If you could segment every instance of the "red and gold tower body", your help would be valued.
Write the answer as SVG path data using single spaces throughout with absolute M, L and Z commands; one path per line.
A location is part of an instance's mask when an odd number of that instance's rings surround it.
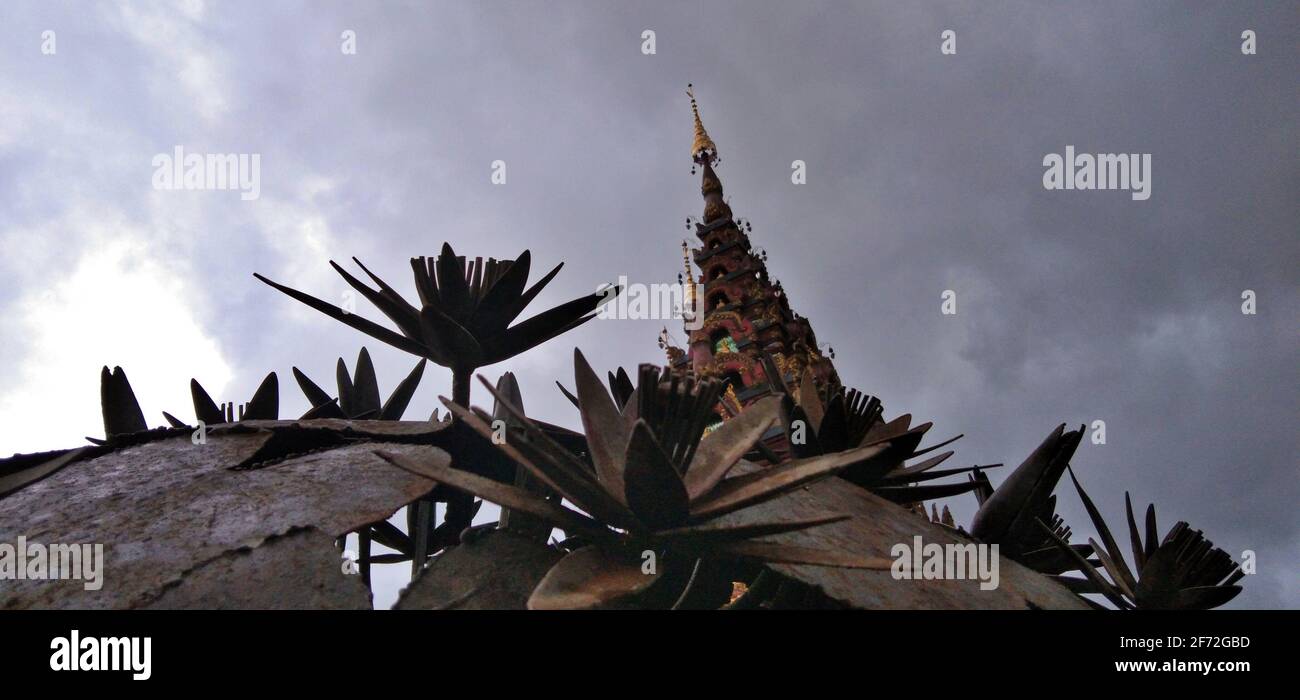
M 695 296 L 702 323 L 687 323 L 688 349 L 666 348 L 673 371 L 691 374 L 698 378 L 717 378 L 727 384 L 719 411 L 723 420 L 762 398 L 781 391 L 782 382 L 796 396 L 807 369 L 823 396 L 834 392 L 841 385 L 831 359 L 819 353 L 816 337 L 809 321 L 793 312 L 781 286 L 770 279 L 763 256 L 757 253 L 745 231 L 735 220 L 714 167 L 718 162 L 716 146 L 703 126 L 693 94 L 690 90 L 695 131 L 691 157 L 701 172 L 701 193 L 704 199 L 703 217 L 693 228 L 702 246 L 691 251 L 691 257 L 701 273 L 698 278 L 687 261 L 687 298 Z M 782 427 L 777 427 L 763 438 L 766 445 L 782 459 L 789 454 Z M 774 367 L 782 376 L 769 377 L 767 367 Z M 765 353 L 773 362 L 765 362 Z

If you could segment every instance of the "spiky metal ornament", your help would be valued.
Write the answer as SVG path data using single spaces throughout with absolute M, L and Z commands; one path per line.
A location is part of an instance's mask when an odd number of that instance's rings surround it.
M 1243 590 L 1237 583 L 1246 575 L 1225 551 L 1215 547 L 1199 530 L 1192 530 L 1188 523 L 1180 521 L 1159 541 L 1154 504 L 1148 506 L 1145 517 L 1145 540 L 1136 520 L 1129 495 L 1125 493 L 1126 514 L 1135 567 L 1130 567 L 1100 513 L 1070 470 L 1070 476 L 1101 540 L 1100 544 L 1090 538 L 1089 546 L 1096 555 L 1109 580 L 1074 547 L 1040 520 L 1039 527 L 1064 556 L 1070 557 L 1086 578 L 1056 577 L 1077 593 L 1098 593 L 1120 609 L 1198 610 L 1215 608 L 1233 599 Z
M 426 361 L 421 359 L 407 376 L 381 404 L 380 393 L 373 363 L 366 348 L 362 347 L 358 355 L 354 372 L 350 375 L 343 359 L 338 358 L 336 368 L 337 398 L 331 396 L 295 366 L 292 370 L 296 381 L 312 407 L 303 415 L 302 419 L 323 418 L 333 418 L 359 420 L 400 420 L 416 390 L 422 376 Z
M 526 249 L 515 261 L 477 258 L 470 264 L 445 241 L 437 258 L 417 257 L 410 260 L 420 304 L 418 309 L 356 259 L 352 258 L 379 289 L 369 287 L 331 260 L 330 264 L 349 284 L 383 312 L 398 327 L 400 333 L 319 299 L 254 273 L 256 278 L 293 298 L 383 342 L 453 370 L 453 399 L 461 405 L 470 404 L 470 377 L 477 368 L 504 361 L 594 318 L 596 306 L 618 294 L 619 287 L 571 300 L 521 322 L 511 325 L 564 265 L 559 264 L 529 288 L 527 284 L 532 255 Z M 435 516 L 432 502 L 424 498 L 414 507 L 416 520 L 414 569 L 418 569 L 437 544 L 430 540 Z M 475 511 L 473 500 L 463 493 L 449 496 L 444 531 L 457 532 L 470 525 Z
M 278 378 L 272 371 L 264 379 L 247 403 L 237 404 L 229 402 L 218 405 L 195 379 L 191 379 L 190 387 L 196 420 L 209 426 L 246 420 L 274 420 L 278 418 Z M 111 372 L 106 365 L 101 372 L 101 407 L 105 430 L 105 439 L 87 438 L 92 444 L 102 445 L 112 441 L 115 437 L 145 432 L 149 429 L 138 401 L 123 369 L 116 366 Z M 188 428 L 187 424 L 164 410 L 163 415 L 172 428 Z
M 982 542 L 999 545 L 1001 553 L 1040 572 L 1056 575 L 1077 567 L 1075 556 L 1085 559 L 1093 553 L 1092 547 L 1086 544 L 1070 545 L 1075 555 L 1067 555 L 1057 548 L 1053 538 L 1069 542 L 1070 530 L 1056 512 L 1056 497 L 1053 493 L 1083 436 L 1083 429 L 1065 432 L 1065 425 L 1061 423 L 997 489 L 993 490 L 982 473 L 975 474 L 972 479 L 980 506 L 972 521 L 970 534 Z M 1050 524 L 1049 533 L 1044 533 L 1039 523 Z
M 496 445 L 551 490 L 576 506 L 581 512 L 526 491 L 442 465 L 417 463 L 396 455 L 380 454 L 396 465 L 465 490 L 506 507 L 537 517 L 590 543 L 570 553 L 547 574 L 528 601 L 533 609 L 597 607 L 628 602 L 646 594 L 664 571 L 646 563 L 659 559 L 710 557 L 859 568 L 888 568 L 890 561 L 769 542 L 757 538 L 838 522 L 848 516 L 831 514 L 801 521 L 719 524 L 718 518 L 774 498 L 852 464 L 889 457 L 888 443 L 783 464 L 727 477 L 758 439 L 779 420 L 780 401 L 761 401 L 701 440 L 720 390 L 716 381 L 696 382 L 644 365 L 635 391 L 620 410 L 580 352 L 575 351 L 575 382 L 592 464 L 584 462 L 555 442 L 487 382 L 483 382 L 521 428 Z M 469 409 L 444 398 L 444 403 L 462 421 L 488 438 L 494 434 L 490 415 L 477 408 Z
M 857 390 L 835 386 L 824 393 L 818 389 L 811 369 L 805 369 L 797 391 L 786 386 L 770 356 L 764 356 L 764 363 L 768 376 L 777 378 L 788 418 L 786 425 L 787 437 L 794 455 L 803 458 L 877 444 L 891 443 L 890 459 L 878 460 L 851 465 L 841 473 L 841 477 L 878 495 L 900 504 L 917 504 L 925 500 L 950 496 L 974 490 L 975 485 L 968 482 L 944 484 L 925 484 L 921 483 L 997 465 L 974 466 L 940 470 L 933 470 L 955 453 L 948 451 L 910 465 L 906 461 L 931 453 L 960 439 L 960 435 L 923 449 L 917 449 L 924 436 L 932 426 L 930 422 L 911 427 L 911 414 L 905 414 L 891 421 L 884 421 L 881 400 Z
M 533 299 L 558 274 L 563 262 L 525 290 L 531 263 L 530 251 L 524 250 L 516 260 L 476 259 L 470 264 L 445 242 L 437 258 L 416 257 L 410 260 L 421 305 L 417 309 L 357 259 L 353 259 L 380 289 L 373 289 L 330 260 L 330 264 L 354 288 L 381 310 L 400 329 L 399 333 L 302 292 L 277 283 L 255 272 L 255 277 L 291 297 L 381 341 L 454 370 L 453 393 L 468 396 L 469 378 L 475 369 L 504 361 L 590 320 L 596 307 L 619 291 L 616 286 L 610 294 L 593 294 L 577 298 L 511 326 Z

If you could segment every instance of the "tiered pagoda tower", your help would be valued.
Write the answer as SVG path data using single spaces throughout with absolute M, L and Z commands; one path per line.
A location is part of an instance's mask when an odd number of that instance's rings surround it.
M 746 406 L 781 389 L 766 374 L 764 354 L 770 356 L 784 383 L 797 395 L 807 369 L 823 396 L 834 392 L 841 383 L 830 358 L 821 354 L 809 320 L 793 312 L 780 284 L 771 280 L 763 256 L 756 251 L 748 236 L 749 225 L 739 226 L 723 195 L 723 188 L 714 168 L 719 162 L 717 148 L 702 124 L 693 90 L 688 88 L 694 120 L 694 138 L 691 151 L 695 171 L 701 171 L 701 191 L 704 201 L 703 218 L 694 224 L 694 231 L 702 246 L 691 250 L 686 261 L 686 300 L 696 299 L 696 313 L 704 315 L 702 324 L 687 324 L 688 349 L 665 346 L 673 370 L 700 378 L 718 378 L 727 383 L 719 413 L 723 419 L 740 412 Z M 783 432 L 779 427 L 763 440 L 780 458 L 789 455 Z M 696 277 L 691 258 L 702 273 Z M 683 241 L 684 257 L 688 245 Z

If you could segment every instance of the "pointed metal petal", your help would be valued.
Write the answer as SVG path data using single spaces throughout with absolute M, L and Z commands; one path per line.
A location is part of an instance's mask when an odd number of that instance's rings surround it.
M 1094 540 L 1089 538 L 1088 542 L 1094 553 L 1100 561 L 1116 586 L 1125 595 L 1130 599 L 1136 600 L 1136 595 L 1134 591 L 1134 585 L 1128 581 L 1128 577 L 1106 550 Z
M 1097 551 L 1098 557 L 1116 580 L 1120 587 L 1134 599 L 1137 586 L 1137 581 L 1125 561 L 1123 555 L 1099 511 L 1083 489 L 1074 474 L 1072 469 L 1067 468 L 1070 477 L 1105 547 L 1105 552 Z
M 1002 542 L 1022 513 L 1037 513 L 1035 498 L 1045 499 L 1052 492 L 1074 449 L 1067 449 L 1064 433 L 1065 425 L 1060 423 L 1026 459 L 983 503 L 973 519 L 971 533 L 976 538 L 985 542 Z M 1028 521 L 1033 528 L 1032 518 Z
M 325 403 L 329 403 L 333 401 L 332 397 L 296 367 L 292 367 L 292 372 L 296 382 L 307 399 L 309 404 L 314 407 Z
M 1125 495 L 1126 518 L 1129 529 L 1131 547 L 1135 560 L 1134 565 L 1139 576 L 1145 565 L 1146 558 L 1141 539 L 1141 533 L 1135 520 L 1129 493 L 1126 490 Z
M 106 437 L 145 431 L 148 427 L 140 407 L 124 371 L 119 367 L 115 367 L 111 373 L 106 365 L 101 372 L 101 406 Z
M 1057 547 L 1074 561 L 1078 568 L 1088 579 L 1112 604 L 1121 609 L 1131 609 L 1135 606 L 1124 598 L 1120 591 L 1108 581 L 1075 549 L 1056 534 L 1053 530 L 1040 520 L 1036 520 L 1036 524 Z
M 602 292 L 577 298 L 543 312 L 513 326 L 501 333 L 484 341 L 484 349 L 488 359 L 484 364 L 490 364 L 507 359 L 539 345 L 578 326 L 596 316 L 591 313 L 607 297 Z
M 781 407 L 781 399 L 775 396 L 768 396 L 748 407 L 740 415 L 725 422 L 711 434 L 702 439 L 685 474 L 685 483 L 689 497 L 693 500 L 698 498 L 716 486 L 732 468 L 779 418 Z
M 689 498 L 683 481 L 644 420 L 639 420 L 635 425 L 627 446 L 626 465 L 623 476 L 627 505 L 642 523 L 653 530 L 675 527 L 684 523 L 689 515 Z
M 310 409 L 301 417 L 302 420 L 315 419 L 348 419 L 349 417 L 339 406 L 337 402 L 333 399 L 329 400 Z
M 207 425 L 213 425 L 227 422 L 225 413 L 213 400 L 197 380 L 192 378 L 190 384 L 193 405 L 197 420 L 203 422 Z
M 504 309 L 504 325 L 514 321 L 532 301 L 555 277 L 565 264 L 561 262 L 520 295 L 512 300 Z
M 420 338 L 420 330 L 418 310 L 372 274 L 370 276 L 380 284 L 382 291 L 375 291 L 350 274 L 332 260 L 328 262 L 348 284 L 360 292 L 377 308 L 396 324 L 403 334 L 409 338 Z M 361 266 L 369 275 L 368 270 Z
M 661 575 L 662 567 L 656 566 L 651 573 L 644 573 L 640 559 L 622 551 L 612 551 L 594 546 L 587 546 L 571 552 L 554 565 L 534 590 L 528 602 L 528 608 L 534 610 L 589 609 L 611 606 L 631 602 L 648 591 Z
M 824 408 L 815 384 L 815 378 L 810 367 L 804 369 L 800 384 L 798 394 L 798 403 L 807 416 L 814 431 L 820 432 L 820 427 L 824 417 Z
M 911 485 L 898 486 L 894 485 L 875 486 L 870 489 L 872 493 L 897 503 L 910 503 L 949 497 L 966 493 L 977 488 L 969 482 L 956 482 L 958 483 Z
M 911 414 L 904 414 L 889 422 L 878 422 L 866 433 L 861 444 L 863 446 L 873 444 L 899 436 L 907 431 L 912 418 Z
M 354 416 L 358 413 L 356 405 L 356 395 L 353 382 L 350 374 L 343 359 L 338 357 L 336 364 L 336 382 L 339 394 L 338 404 L 344 413 L 350 417 Z
M 580 351 L 574 348 L 575 381 L 578 394 L 580 413 L 590 455 L 596 470 L 597 479 L 606 491 L 620 498 L 624 499 L 624 467 L 630 436 L 611 398 L 606 392 L 597 376 Z
M 959 434 L 954 437 L 923 449 L 917 450 L 913 452 L 912 457 L 921 456 L 946 446 L 964 437 L 964 434 Z
M 635 387 L 626 371 L 621 367 L 619 367 L 616 374 L 612 374 L 610 380 L 610 386 L 611 392 L 620 410 L 626 405 L 635 390 Z
M 555 383 L 562 393 L 573 405 L 576 409 L 580 407 L 580 403 L 577 397 L 565 387 L 557 380 Z
M 531 253 L 526 249 L 504 270 L 485 292 L 477 313 L 484 328 L 500 328 L 508 326 L 523 309 L 518 304 L 527 282 L 531 264 Z
M 278 420 L 278 379 L 275 372 L 271 372 L 266 376 L 244 408 L 242 416 L 242 420 Z
M 479 340 L 466 328 L 435 305 L 427 305 L 421 308 L 421 320 L 425 344 L 432 349 L 450 365 L 458 365 L 466 367 L 477 367 L 492 363 L 485 361 Z
M 954 451 L 949 451 L 924 461 L 920 463 L 895 469 L 884 476 L 888 479 L 905 479 L 913 477 L 929 470 L 946 460 L 954 454 Z
M 525 512 L 545 520 L 566 531 L 604 541 L 612 540 L 614 534 L 599 523 L 582 514 L 512 486 L 434 461 L 418 461 L 402 455 L 376 449 L 375 454 L 404 470 L 473 494 L 498 505 Z
M 424 345 L 403 335 L 307 294 L 277 283 L 254 272 L 255 278 L 291 297 L 343 323 L 401 350 L 420 356 L 429 356 L 430 352 Z
M 382 407 L 380 411 L 379 419 L 393 421 L 400 420 L 420 382 L 427 360 L 421 359 L 394 390 Z
M 353 376 L 354 400 L 354 413 L 359 416 L 373 411 L 377 414 L 381 407 L 381 399 L 373 363 L 367 349 L 363 346 L 359 352 Z
M 796 460 L 741 476 L 723 480 L 714 489 L 691 504 L 691 517 L 695 522 L 737 510 L 761 501 L 768 500 L 817 479 L 836 473 L 849 465 L 877 457 L 885 452 L 886 446 L 876 445 L 800 460 Z
M 437 283 L 442 309 L 447 316 L 456 319 L 467 319 L 472 311 L 472 307 L 465 275 L 466 270 L 464 258 L 456 255 L 449 244 L 444 241 L 442 249 L 436 261 Z
M 1145 554 L 1145 558 L 1148 563 L 1154 555 L 1159 545 L 1159 541 L 1154 503 L 1149 505 L 1145 515 L 1145 529 L 1146 533 Z
M 518 461 L 520 452 L 528 450 L 530 459 L 522 464 L 554 490 L 562 494 L 577 506 L 598 519 L 617 527 L 626 528 L 636 523 L 636 518 L 619 500 L 601 488 L 592 472 L 571 453 L 549 436 L 500 394 L 492 384 L 480 375 L 480 380 L 487 389 L 518 423 L 525 438 L 496 446 Z M 468 417 L 477 417 L 467 409 L 458 406 L 444 397 L 440 397 L 445 406 L 478 432 L 491 439 L 492 429 L 480 419 L 477 425 L 469 421 Z

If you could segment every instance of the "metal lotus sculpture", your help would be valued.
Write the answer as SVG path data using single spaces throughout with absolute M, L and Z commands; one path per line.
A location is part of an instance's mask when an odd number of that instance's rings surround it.
M 420 306 L 413 305 L 356 259 L 352 258 L 379 289 L 372 288 L 330 260 L 335 270 L 395 324 L 399 332 L 255 273 L 256 278 L 291 297 L 389 345 L 427 359 L 453 370 L 452 395 L 457 404 L 469 405 L 471 376 L 477 368 L 506 360 L 594 318 L 595 307 L 618 294 L 618 289 L 580 297 L 542 312 L 522 322 L 514 323 L 536 296 L 559 273 L 562 262 L 531 286 L 527 286 L 532 254 L 526 249 L 515 261 L 477 258 L 470 264 L 445 242 L 437 258 L 417 257 L 410 260 Z M 416 526 L 413 568 L 418 569 L 438 544 L 430 540 L 436 516 L 431 501 L 424 499 L 414 506 Z M 456 532 L 469 526 L 476 510 L 471 496 L 462 493 L 449 496 L 443 532 Z
M 543 578 L 529 600 L 529 608 L 587 608 L 625 603 L 645 596 L 663 574 L 663 568 L 646 568 L 647 557 L 690 562 L 711 557 L 860 568 L 889 568 L 889 561 L 764 541 L 758 538 L 838 522 L 847 516 L 830 514 L 800 521 L 723 524 L 719 518 L 777 497 L 814 480 L 831 475 L 853 463 L 889 456 L 889 444 L 875 445 L 728 476 L 758 439 L 779 419 L 779 399 L 759 402 L 701 439 L 718 397 L 719 385 L 713 381 L 696 382 L 643 365 L 635 391 L 620 410 L 580 352 L 575 351 L 576 389 L 591 459 L 590 465 L 561 447 L 487 382 L 483 382 L 521 429 L 496 445 L 545 486 L 583 511 L 572 509 L 554 500 L 444 465 L 417 463 L 399 456 L 379 453 L 396 465 L 481 496 L 500 505 L 544 520 L 587 543 L 568 554 Z M 493 434 L 490 414 L 443 398 L 444 403 L 462 421 L 486 437 Z
M 967 482 L 944 484 L 924 484 L 920 483 L 981 469 L 979 465 L 942 470 L 933 470 L 955 453 L 948 451 L 908 466 L 905 461 L 931 453 L 959 439 L 960 435 L 923 449 L 916 449 L 933 424 L 927 423 L 912 427 L 910 413 L 887 422 L 883 420 L 881 400 L 856 390 L 835 386 L 826 397 L 818 391 L 812 372 L 806 369 L 796 393 L 779 381 L 785 401 L 787 436 L 795 456 L 803 458 L 877 444 L 890 444 L 889 458 L 851 465 L 841 473 L 841 477 L 878 495 L 900 504 L 915 504 L 925 500 L 955 495 L 973 490 L 975 486 Z M 780 377 L 767 356 L 768 376 Z
M 1100 513 L 1070 470 L 1070 476 L 1101 540 L 1100 544 L 1093 540 L 1089 542 L 1109 580 L 1089 561 L 1044 523 L 1038 523 L 1041 529 L 1064 555 L 1071 558 L 1086 578 L 1057 577 L 1077 593 L 1099 593 L 1119 609 L 1209 609 L 1223 605 L 1238 595 L 1243 588 L 1237 584 L 1245 575 L 1229 555 L 1204 537 L 1200 530 L 1194 530 L 1185 522 L 1179 521 L 1160 541 L 1158 534 L 1154 505 L 1149 505 L 1146 511 L 1144 529 L 1139 529 L 1128 493 L 1125 493 L 1125 506 L 1134 566 L 1130 567 Z
M 1077 567 L 1076 559 L 1057 548 L 1054 539 L 1068 542 L 1071 532 L 1056 511 L 1056 498 L 1053 493 L 1083 436 L 1083 428 L 1067 432 L 1061 423 L 995 491 L 981 471 L 970 479 L 981 505 L 972 520 L 970 534 L 980 541 L 999 544 L 1001 553 L 1042 573 L 1059 574 Z M 1092 554 L 1092 547 L 1085 544 L 1070 545 L 1075 555 L 1085 559 Z M 1044 533 L 1039 523 L 1049 524 L 1049 533 Z
M 525 249 L 515 261 L 477 258 L 470 264 L 445 242 L 437 258 L 418 257 L 410 259 L 420 306 L 409 303 L 389 285 L 368 270 L 358 259 L 353 259 L 379 289 L 373 289 L 330 260 L 330 264 L 355 289 L 375 305 L 400 329 L 400 333 L 255 273 L 256 278 L 291 297 L 389 345 L 430 360 L 453 371 L 453 395 L 468 400 L 469 378 L 475 369 L 500 362 L 532 348 L 593 318 L 595 308 L 614 294 L 592 294 L 577 298 L 511 326 L 539 292 L 560 272 L 562 262 L 530 287 L 526 287 L 531 264 L 531 253 Z

